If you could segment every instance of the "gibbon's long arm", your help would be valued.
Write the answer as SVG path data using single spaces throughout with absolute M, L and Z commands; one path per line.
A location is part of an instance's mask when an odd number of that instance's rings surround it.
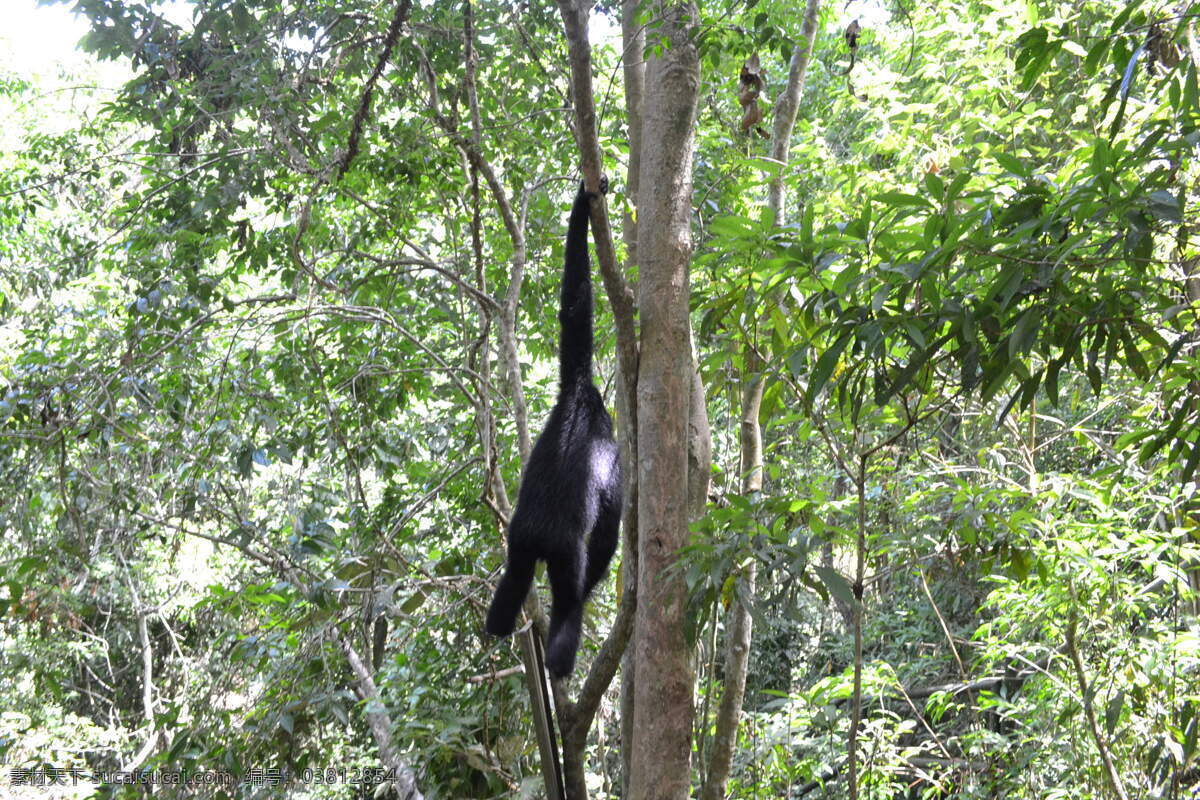
M 561 286 L 559 319 L 561 328 L 560 341 L 560 384 L 564 386 L 575 381 L 590 381 L 592 376 L 593 322 L 593 300 L 587 237 L 592 194 L 585 191 L 582 182 L 569 217 L 566 240 L 563 279 Z

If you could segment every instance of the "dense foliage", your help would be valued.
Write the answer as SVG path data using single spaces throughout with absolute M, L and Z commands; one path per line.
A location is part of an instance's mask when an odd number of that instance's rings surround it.
M 527 439 L 553 403 L 563 219 L 578 178 L 562 20 L 550 3 L 414 3 L 392 46 L 394 3 L 260 0 L 76 0 L 92 28 L 81 47 L 130 71 L 118 89 L 82 88 L 88 76 L 0 75 L 0 380 L 0 748 L 8 768 L 225 772 L 243 782 L 217 796 L 281 796 L 263 773 L 292 776 L 294 796 L 351 797 L 353 771 L 390 765 L 377 736 L 379 718 L 426 797 L 539 796 L 538 754 L 515 646 L 483 637 L 481 626 Z M 1200 5 L 1162 0 L 956 0 L 830 4 L 823 12 L 787 166 L 766 158 L 763 139 L 739 128 L 738 71 L 756 54 L 766 77 L 763 106 L 782 89 L 802 22 L 793 2 L 702 2 L 691 317 L 713 433 L 713 493 L 684 558 L 699 675 L 693 761 L 703 782 L 737 570 L 757 562 L 751 673 L 729 789 L 733 797 L 844 797 L 852 706 L 860 709 L 858 787 L 862 797 L 1188 797 L 1200 784 L 1200 377 Z M 620 13 L 603 3 L 592 19 L 596 88 L 613 223 L 636 211 L 619 182 L 629 158 L 621 91 Z M 765 482 L 760 493 L 739 492 L 739 391 L 751 374 L 764 376 Z M 614 683 L 589 734 L 587 772 L 593 796 L 620 795 L 620 708 Z M 584 663 L 612 621 L 621 585 L 613 579 L 591 601 Z M 602 298 L 597 315 L 598 373 L 613 404 L 613 322 Z M 781 169 L 789 203 L 782 219 L 764 211 L 764 185 Z M 135 796 L 134 787 L 67 783 L 60 796 Z M 842 31 L 857 13 L 862 29 L 853 63 Z

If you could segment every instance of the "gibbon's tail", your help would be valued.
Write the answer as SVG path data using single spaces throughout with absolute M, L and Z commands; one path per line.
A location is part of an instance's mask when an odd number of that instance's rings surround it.
M 579 379 L 591 380 L 593 343 L 593 302 L 587 239 L 590 210 L 590 195 L 581 183 L 569 217 L 560 300 L 560 384 L 565 385 Z

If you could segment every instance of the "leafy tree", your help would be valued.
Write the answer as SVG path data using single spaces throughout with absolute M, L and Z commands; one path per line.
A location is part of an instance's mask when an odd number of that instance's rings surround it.
M 1172 0 L 816 4 L 782 3 L 549 4 L 75 0 L 91 29 L 81 46 L 127 71 L 117 91 L 83 88 L 94 81 L 0 74 L 0 100 L 8 121 L 0 153 L 0 644 L 0 751 L 15 768 L 221 773 L 214 796 L 351 795 L 386 777 L 397 797 L 500 797 L 556 790 L 552 743 L 533 735 L 536 654 L 482 637 L 480 625 L 531 435 L 553 402 L 563 217 L 579 176 L 612 178 L 607 210 L 596 214 L 598 364 L 632 476 L 619 575 L 592 598 L 579 676 L 552 686 L 566 796 L 894 797 L 1184 797 L 1197 786 L 1197 468 L 1200 458 L 1197 370 L 1200 5 Z M 135 787 L 84 781 L 97 796 L 134 796 Z M 544 625 L 532 602 L 530 644 Z

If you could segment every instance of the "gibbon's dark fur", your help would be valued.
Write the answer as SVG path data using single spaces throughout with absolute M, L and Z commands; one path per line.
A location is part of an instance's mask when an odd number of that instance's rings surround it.
M 558 679 L 572 672 L 581 634 L 583 602 L 603 577 L 617 546 L 622 500 L 622 476 L 611 420 L 592 378 L 593 332 L 593 301 L 587 238 L 591 195 L 581 184 L 569 217 L 561 293 L 560 383 L 557 401 L 534 447 L 524 473 L 516 507 L 507 531 L 508 559 L 487 616 L 486 631 L 497 636 L 510 635 L 533 579 L 536 561 L 545 560 L 553 596 L 546 661 L 549 672 Z M 602 180 L 601 193 L 607 190 L 607 182 Z

